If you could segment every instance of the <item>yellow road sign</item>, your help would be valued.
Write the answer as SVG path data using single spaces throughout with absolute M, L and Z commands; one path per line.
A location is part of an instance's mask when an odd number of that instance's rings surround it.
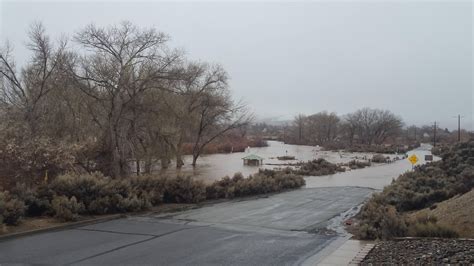
M 407 159 L 413 164 L 413 165 L 417 163 L 418 161 L 418 157 L 414 154 L 412 155 Z

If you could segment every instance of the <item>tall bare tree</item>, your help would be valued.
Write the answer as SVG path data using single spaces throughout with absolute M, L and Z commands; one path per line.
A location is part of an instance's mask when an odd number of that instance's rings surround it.
M 109 174 L 113 176 L 124 176 L 128 174 L 128 159 L 133 151 L 130 147 L 130 129 L 136 136 L 136 127 L 135 122 L 139 105 L 148 90 L 163 89 L 164 80 L 173 78 L 172 71 L 173 64 L 179 60 L 179 54 L 169 52 L 164 44 L 168 39 L 166 35 L 153 29 L 141 30 L 128 22 L 124 22 L 117 26 L 113 26 L 106 28 L 101 28 L 91 25 L 76 34 L 75 41 L 90 51 L 82 56 L 81 67 L 73 71 L 82 91 L 98 103 L 100 115 L 96 122 L 103 131 L 108 154 Z

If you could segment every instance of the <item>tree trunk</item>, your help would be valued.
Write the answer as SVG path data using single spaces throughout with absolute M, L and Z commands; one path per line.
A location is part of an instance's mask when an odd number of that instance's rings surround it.
M 193 155 L 193 157 L 192 166 L 195 167 L 197 163 L 197 158 L 198 160 L 199 155 Z
M 160 161 L 161 161 L 161 168 L 163 169 L 167 169 L 169 167 L 169 163 L 170 163 L 168 158 L 166 157 L 162 157 Z
M 176 167 L 177 169 L 181 169 L 184 164 L 184 162 L 182 158 L 182 140 L 181 135 L 177 144 L 176 151 Z
M 140 160 L 138 159 L 136 159 L 136 172 L 137 176 L 140 176 L 141 171 L 140 164 Z
M 151 156 L 148 156 L 148 157 L 145 162 L 144 171 L 146 174 L 150 174 L 152 172 L 152 168 L 153 160 L 152 161 Z

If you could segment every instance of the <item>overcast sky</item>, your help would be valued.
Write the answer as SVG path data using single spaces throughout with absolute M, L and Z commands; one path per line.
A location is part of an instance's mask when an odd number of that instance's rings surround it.
M 171 36 L 170 46 L 184 49 L 189 58 L 223 65 L 231 77 L 230 85 L 235 98 L 244 100 L 260 118 L 275 117 L 281 119 L 290 119 L 298 113 L 310 114 L 325 110 L 332 111 L 342 115 L 365 106 L 390 110 L 403 117 L 407 124 L 430 124 L 437 120 L 442 127 L 455 128 L 457 122 L 453 115 L 462 114 L 464 127 L 473 130 L 474 97 L 473 92 L 472 19 L 473 5 L 471 1 L 458 2 L 452 1 L 435 2 L 427 1 L 410 2 L 404 1 L 378 2 L 373 1 L 329 2 L 192 2 L 119 2 L 104 2 L 100 4 L 91 2 L 23 2 L 1 0 L 1 41 L 7 40 L 14 45 L 17 62 L 24 62 L 29 56 L 24 47 L 28 26 L 35 21 L 42 21 L 51 35 L 57 37 L 63 34 L 71 35 L 89 23 L 109 25 L 126 19 L 140 26 L 153 26 Z

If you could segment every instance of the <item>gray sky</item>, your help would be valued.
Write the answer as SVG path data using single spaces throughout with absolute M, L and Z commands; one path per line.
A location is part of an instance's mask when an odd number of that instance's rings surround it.
M 9 40 L 14 46 L 17 62 L 24 62 L 29 55 L 24 47 L 28 26 L 34 21 L 42 21 L 52 36 L 69 35 L 91 22 L 102 26 L 127 20 L 141 26 L 154 26 L 172 37 L 171 46 L 184 49 L 188 58 L 222 64 L 231 77 L 230 84 L 235 98 L 244 100 L 260 118 L 275 117 L 288 120 L 298 113 L 310 114 L 325 110 L 344 114 L 365 106 L 388 109 L 403 117 L 407 124 L 426 124 L 438 121 L 441 127 L 453 128 L 458 124 L 453 116 L 464 114 L 463 125 L 469 129 L 473 129 L 474 98 L 473 93 L 472 17 L 473 5 L 471 1 L 458 2 L 404 1 L 378 2 L 373 1 L 327 2 L 176 2 L 104 2 L 100 4 L 91 2 L 17 2 L 0 0 L 1 16 L 1 41 Z

